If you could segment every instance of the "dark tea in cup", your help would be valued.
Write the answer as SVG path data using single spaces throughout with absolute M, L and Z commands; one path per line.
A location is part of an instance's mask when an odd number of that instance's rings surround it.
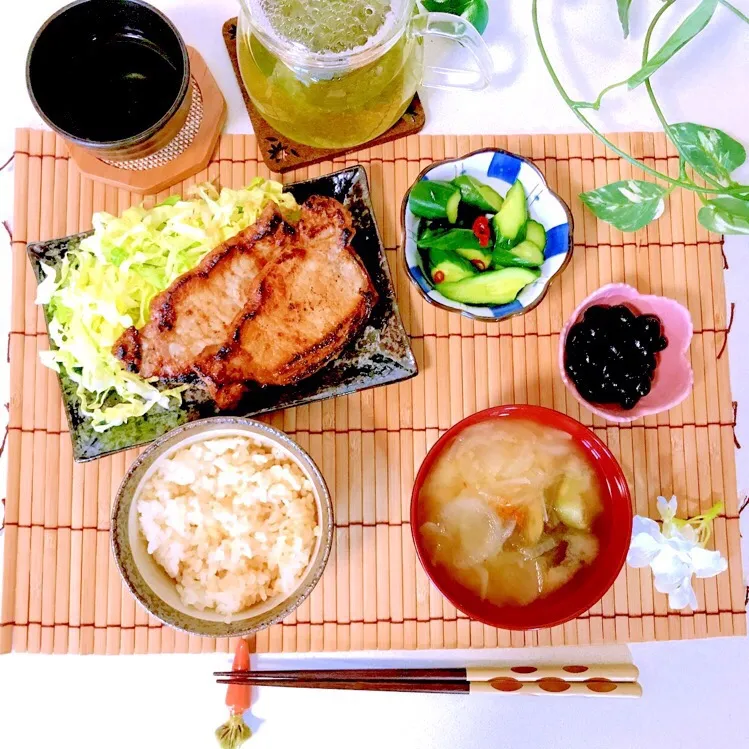
M 62 9 L 42 26 L 31 45 L 27 63 L 27 85 L 34 106 L 50 127 L 71 142 L 95 151 L 99 157 L 114 160 L 138 158 L 149 155 L 169 142 L 184 124 L 191 102 L 189 64 L 185 44 L 171 22 L 157 10 L 139 0 L 81 0 Z

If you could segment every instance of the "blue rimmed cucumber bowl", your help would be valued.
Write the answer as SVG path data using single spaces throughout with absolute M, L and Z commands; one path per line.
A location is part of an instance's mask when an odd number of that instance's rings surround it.
M 500 149 L 482 149 L 461 157 L 436 162 L 422 171 L 405 196 L 402 205 L 402 256 L 408 276 L 426 301 L 445 310 L 459 313 L 471 319 L 489 322 L 499 321 L 530 311 L 542 301 L 554 279 L 560 275 L 571 259 L 573 248 L 573 220 L 568 206 L 548 185 L 542 173 L 530 160 Z M 443 296 L 432 281 L 425 254 L 417 247 L 421 218 L 412 213 L 408 204 L 411 191 L 417 183 L 426 180 L 450 181 L 462 175 L 469 175 L 490 186 L 503 197 L 518 179 L 522 183 L 525 193 L 529 218 L 541 224 L 546 232 L 546 243 L 539 277 L 521 290 L 512 302 L 492 306 L 484 306 L 455 301 Z

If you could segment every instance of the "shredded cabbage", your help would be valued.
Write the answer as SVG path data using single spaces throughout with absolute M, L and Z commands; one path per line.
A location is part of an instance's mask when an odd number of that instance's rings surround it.
M 91 419 L 94 431 L 101 432 L 147 413 L 156 403 L 167 409 L 171 403 L 180 404 L 184 385 L 159 390 L 149 381 L 126 371 L 112 353 L 112 346 L 124 330 L 131 325 L 141 328 L 148 320 L 151 299 L 170 285 L 175 278 L 192 268 L 213 248 L 256 221 L 263 207 L 272 199 L 287 216 L 294 214 L 298 207 L 293 197 L 279 183 L 258 177 L 242 190 L 218 189 L 208 183 L 197 185 L 190 192 L 189 199 L 173 196 L 155 207 L 145 208 L 142 204 L 128 209 L 119 218 L 104 212 L 93 215 L 94 233 L 68 252 L 58 268 L 42 264 L 44 278 L 37 288 L 36 304 L 48 305 L 49 337 L 55 348 L 40 353 L 41 363 L 57 371 L 62 371 L 75 383 L 81 413 Z

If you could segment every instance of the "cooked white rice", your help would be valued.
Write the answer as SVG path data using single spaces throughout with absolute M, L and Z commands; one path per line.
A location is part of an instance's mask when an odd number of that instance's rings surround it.
M 148 551 L 175 582 L 183 604 L 200 609 L 213 609 L 220 614 L 229 616 L 274 596 L 291 592 L 306 568 L 320 533 L 312 484 L 297 463 L 283 450 L 248 437 L 231 435 L 194 442 L 160 460 L 140 492 L 137 504 L 140 529 L 148 544 Z

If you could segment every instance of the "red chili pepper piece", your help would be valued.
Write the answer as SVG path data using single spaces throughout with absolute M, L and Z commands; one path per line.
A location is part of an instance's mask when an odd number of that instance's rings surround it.
M 472 231 L 477 238 L 481 247 L 486 247 L 489 245 L 491 238 L 490 226 L 486 216 L 480 216 L 473 222 Z

